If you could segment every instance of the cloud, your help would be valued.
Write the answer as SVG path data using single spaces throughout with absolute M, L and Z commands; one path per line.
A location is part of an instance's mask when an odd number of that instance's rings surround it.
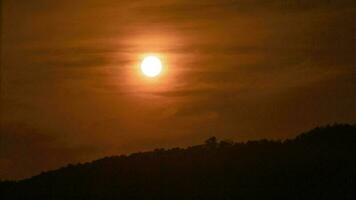
M 337 121 L 349 121 L 356 120 L 354 104 L 356 51 L 355 1 L 351 0 L 261 0 L 200 0 L 192 2 L 187 0 L 135 1 L 97 0 L 57 1 L 35 0 L 31 1 L 7 0 L 3 2 L 2 78 L 2 111 L 1 122 L 7 124 L 25 123 L 37 131 L 18 125 L 2 127 L 1 163 L 2 167 L 0 177 L 23 177 L 73 161 L 92 158 L 99 154 L 127 152 L 158 146 L 189 144 L 202 141 L 212 134 L 242 140 L 258 138 L 284 138 L 317 125 Z M 136 71 L 141 55 L 148 52 L 158 52 L 164 57 L 167 71 L 158 81 L 144 82 Z

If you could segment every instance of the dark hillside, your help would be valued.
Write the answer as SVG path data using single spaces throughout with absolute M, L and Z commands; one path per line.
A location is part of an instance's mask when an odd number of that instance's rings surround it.
M 158 149 L 153 151 L 119 156 L 108 157 L 89 163 L 72 165 L 38 175 L 31 178 L 17 182 L 1 182 L 1 195 L 8 199 L 135 199 L 273 199 L 356 199 L 356 127 L 349 125 L 334 125 L 314 129 L 293 139 L 284 141 L 271 141 L 265 140 L 251 141 L 244 143 L 236 143 L 229 141 L 218 141 L 214 138 L 210 138 L 204 144 L 186 148 Z

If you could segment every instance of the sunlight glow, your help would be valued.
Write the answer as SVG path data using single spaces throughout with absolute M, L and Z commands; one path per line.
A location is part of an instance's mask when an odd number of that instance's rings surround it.
M 162 65 L 161 61 L 158 57 L 154 56 L 146 56 L 141 63 L 141 70 L 144 75 L 150 77 L 155 77 L 159 75 L 161 73 L 162 69 Z

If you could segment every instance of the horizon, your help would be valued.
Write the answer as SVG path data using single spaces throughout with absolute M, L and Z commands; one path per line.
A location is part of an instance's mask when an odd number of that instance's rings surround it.
M 37 177 L 43 176 L 44 174 L 53 173 L 67 169 L 73 167 L 79 167 L 85 165 L 91 165 L 109 159 L 133 157 L 139 155 L 146 155 L 159 152 L 159 153 L 172 151 L 174 150 L 185 151 L 189 151 L 195 148 L 204 147 L 215 148 L 219 149 L 230 148 L 234 146 L 244 145 L 250 146 L 248 145 L 252 143 L 259 142 L 274 144 L 287 145 L 291 143 L 291 142 L 295 142 L 299 139 L 306 136 L 315 136 L 320 130 L 323 134 L 318 135 L 319 139 L 325 137 L 331 137 L 322 132 L 334 130 L 334 137 L 337 131 L 341 131 L 343 129 L 354 128 L 352 129 L 356 130 L 356 124 L 335 123 L 322 126 L 318 126 L 311 129 L 307 131 L 302 132 L 298 134 L 293 138 L 279 139 L 259 139 L 243 141 L 235 141 L 228 139 L 221 139 L 214 136 L 207 138 L 199 144 L 195 144 L 181 147 L 177 146 L 165 148 L 158 147 L 153 149 L 142 151 L 121 154 L 111 155 L 106 155 L 102 157 L 93 160 L 89 160 L 82 162 L 72 163 L 68 163 L 62 166 L 58 166 L 57 168 L 53 169 L 48 169 L 39 173 L 32 175 L 28 177 L 23 177 L 19 179 L 3 179 L 2 180 L 0 176 L 0 182 L 6 183 L 9 182 L 14 183 L 18 183 L 22 181 L 30 180 Z M 340 143 L 335 143 L 336 145 L 340 145 Z M 352 137 L 350 134 L 349 136 L 351 139 Z M 329 140 L 332 138 L 328 138 Z M 353 133 L 356 134 L 356 132 Z

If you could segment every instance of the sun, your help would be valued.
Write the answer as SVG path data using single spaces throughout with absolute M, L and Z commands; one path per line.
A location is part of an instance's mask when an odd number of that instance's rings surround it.
M 142 60 L 140 68 L 143 74 L 148 77 L 155 77 L 159 75 L 161 73 L 162 69 L 162 63 L 160 59 L 156 56 L 147 56 Z

